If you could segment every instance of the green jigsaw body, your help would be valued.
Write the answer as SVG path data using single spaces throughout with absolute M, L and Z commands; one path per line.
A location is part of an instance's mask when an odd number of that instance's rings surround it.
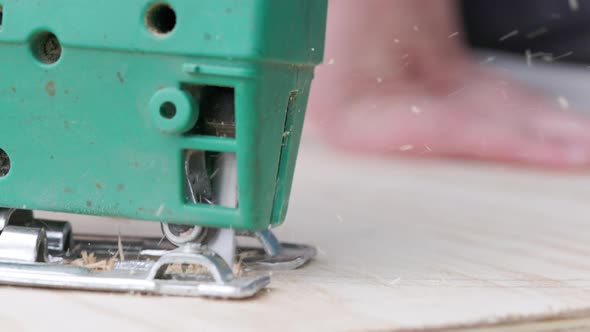
M 285 218 L 313 69 L 322 61 L 327 0 L 169 0 L 164 3 L 141 0 L 114 1 L 46 0 L 0 0 L 2 11 L 0 34 L 0 147 L 10 161 L 10 170 L 0 177 L 0 206 L 5 207 L 119 217 L 184 224 L 257 230 L 281 223 Z M 187 201 L 184 156 L 192 149 L 214 155 L 218 152 L 236 153 L 238 205 L 234 208 Z M 228 134 L 217 134 L 200 130 L 215 111 L 207 100 L 221 94 L 234 103 L 235 117 Z M 166 31 L 149 15 L 158 6 L 175 14 L 172 31 Z M 174 112 L 166 113 L 165 103 L 172 103 Z

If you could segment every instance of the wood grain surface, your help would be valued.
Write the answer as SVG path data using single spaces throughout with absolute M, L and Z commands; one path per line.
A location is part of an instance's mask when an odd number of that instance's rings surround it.
M 107 330 L 152 331 L 373 331 L 469 329 L 474 331 L 535 330 L 551 331 L 590 327 L 585 310 L 590 310 L 590 177 L 586 173 L 570 174 L 536 171 L 475 163 L 393 159 L 346 155 L 331 151 L 308 141 L 302 148 L 288 220 L 277 232 L 283 240 L 314 244 L 318 247 L 319 257 L 304 269 L 287 272 L 275 272 L 269 289 L 253 299 L 236 301 L 42 290 L 0 287 L 0 320 L 2 330 L 36 331 L 50 327 L 65 330 L 103 331 Z M 78 230 L 130 234 L 157 232 L 158 225 L 101 219 L 100 223 L 89 223 L 86 217 L 76 217 Z

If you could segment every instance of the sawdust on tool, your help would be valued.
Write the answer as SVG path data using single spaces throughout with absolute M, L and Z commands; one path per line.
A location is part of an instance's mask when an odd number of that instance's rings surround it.
M 78 266 L 82 266 L 92 270 L 101 271 L 112 270 L 117 260 L 115 255 L 114 257 L 107 259 L 97 260 L 97 259 L 94 253 L 89 253 L 86 251 L 81 251 L 81 258 L 76 259 L 69 262 L 69 265 Z
M 125 259 L 120 229 L 119 228 L 117 246 L 118 244 L 118 250 L 111 258 L 98 260 L 94 252 L 82 251 L 80 258 L 67 262 L 69 265 L 78 266 L 82 266 L 95 271 L 107 271 L 113 269 L 117 261 L 124 261 Z M 204 266 L 197 264 L 170 264 L 167 268 L 165 274 L 205 274 L 210 275 L 209 270 Z M 251 251 L 245 251 L 241 252 L 237 255 L 237 259 L 232 266 L 232 272 L 239 277 L 244 273 L 243 264 L 244 260 L 250 257 L 257 256 L 257 252 L 253 250 Z
M 257 251 L 255 250 L 248 250 L 250 251 L 246 251 L 240 252 L 237 256 L 237 260 L 234 264 L 232 269 L 234 274 L 239 277 L 244 273 L 244 260 L 251 257 L 255 257 L 259 255 Z
M 205 267 L 201 265 L 193 264 L 170 264 L 165 273 L 168 274 L 210 274 L 209 270 Z M 256 255 L 256 252 L 243 252 L 238 255 L 238 258 L 232 267 L 232 271 L 236 277 L 240 277 L 244 273 L 243 264 L 243 259 L 251 256 Z
M 121 261 L 123 261 L 125 260 L 123 248 L 121 236 L 121 232 L 119 227 L 118 232 L 118 253 Z
M 170 264 L 166 270 L 165 274 L 210 274 L 208 269 L 201 265 L 191 264 Z
M 112 270 L 117 262 L 123 260 L 121 253 L 118 251 L 112 258 L 98 260 L 94 253 L 82 250 L 80 258 L 67 262 L 67 264 L 75 266 L 80 266 L 97 271 L 105 271 Z M 167 267 L 165 274 L 210 274 L 209 270 L 204 266 L 196 264 L 172 264 Z M 239 253 L 237 261 L 232 265 L 232 271 L 237 277 L 242 276 L 244 272 L 243 265 L 243 260 L 249 257 L 256 256 L 257 252 L 253 251 Z

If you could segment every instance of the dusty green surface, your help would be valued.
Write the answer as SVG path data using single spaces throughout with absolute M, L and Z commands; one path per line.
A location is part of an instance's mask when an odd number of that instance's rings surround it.
M 203 1 L 167 1 L 175 16 L 163 18 L 160 25 L 149 23 L 152 3 L 147 0 L 82 2 L 70 0 L 20 1 L 3 1 L 3 21 L 0 33 L 0 146 L 8 155 L 12 164 L 9 173 L 0 179 L 0 206 L 225 227 L 261 229 L 284 220 L 313 68 L 322 58 L 326 1 L 213 0 Z M 239 208 L 187 203 L 183 166 L 183 154 L 186 149 L 237 153 Z M 235 137 L 220 137 L 187 131 L 204 101 L 193 95 L 193 104 L 168 94 L 169 102 L 177 103 L 177 118 L 158 118 L 158 106 L 149 103 L 166 101 L 153 97 L 164 89 L 181 92 L 186 85 L 232 88 L 235 95 Z M 163 124 L 180 120 L 170 130 Z

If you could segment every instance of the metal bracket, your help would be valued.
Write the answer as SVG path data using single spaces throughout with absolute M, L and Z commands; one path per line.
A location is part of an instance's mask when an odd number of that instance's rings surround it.
M 5 284 L 25 286 L 121 292 L 136 292 L 165 295 L 194 296 L 202 296 L 222 298 L 243 298 L 252 296 L 265 287 L 270 281 L 269 275 L 245 276 L 235 277 L 229 264 L 213 250 L 193 244 L 187 244 L 175 249 L 172 245 L 155 239 L 132 239 L 124 246 L 125 254 L 130 259 L 114 261 L 113 257 L 122 247 L 118 240 L 101 237 L 81 237 L 75 240 L 71 234 L 71 226 L 65 222 L 50 222 L 35 220 L 16 220 L 14 226 L 12 217 L 17 215 L 13 209 L 0 209 L 0 220 L 3 224 L 0 235 L 0 284 Z M 99 272 L 86 266 L 67 265 L 89 253 L 97 260 L 112 261 L 110 268 Z M 52 240 L 54 249 L 48 253 L 49 244 Z M 186 270 L 187 265 L 195 267 L 192 272 Z M 45 227 L 52 231 L 46 232 Z M 233 233 L 226 234 L 233 237 Z
M 238 231 L 236 236 L 243 236 L 257 239 L 261 243 L 262 247 L 238 246 L 238 256 L 246 270 L 292 270 L 303 266 L 313 259 L 316 255 L 316 249 L 312 246 L 297 244 L 279 242 L 275 235 L 269 230 L 252 232 L 250 231 Z
M 222 258 L 213 252 L 188 246 L 171 251 L 163 255 L 156 262 L 147 262 L 142 265 L 130 265 L 133 269 L 124 268 L 102 271 L 94 271 L 85 267 L 56 264 L 13 263 L 5 262 L 0 263 L 0 283 L 23 286 L 76 289 L 85 290 L 119 292 L 136 292 L 163 295 L 188 296 L 202 296 L 222 298 L 243 298 L 253 296 L 270 282 L 269 276 L 246 277 L 237 278 L 233 275 L 232 271 Z M 182 273 L 166 273 L 167 268 L 173 264 L 197 264 L 204 267 L 210 272 L 210 276 L 200 274 L 190 275 Z
M 69 222 L 34 220 L 30 212 L 11 209 L 0 209 L 0 284 L 40 287 L 111 291 L 116 292 L 138 292 L 151 294 L 229 298 L 243 298 L 253 296 L 270 282 L 269 275 L 245 276 L 235 277 L 231 268 L 235 251 L 244 271 L 261 270 L 287 270 L 299 268 L 309 262 L 316 254 L 315 247 L 286 243 L 280 243 L 270 230 L 252 232 L 220 229 L 212 240 L 205 246 L 189 243 L 176 248 L 170 243 L 155 239 L 125 239 L 124 247 L 114 238 L 84 236 L 74 238 Z M 109 269 L 98 271 L 85 266 L 76 266 L 67 264 L 91 252 L 97 260 L 111 261 L 120 249 L 125 251 L 126 260 L 113 261 Z M 252 237 L 260 242 L 260 247 L 236 246 L 235 236 Z M 200 266 L 196 272 L 187 272 L 186 266 Z M 175 264 L 178 269 L 169 269 Z
M 311 261 L 316 255 L 316 249 L 312 246 L 289 243 L 281 243 L 270 230 L 258 231 L 236 231 L 228 229 L 218 229 L 218 233 L 206 245 L 207 248 L 216 252 L 230 265 L 234 263 L 234 256 L 237 256 L 237 260 L 244 271 L 268 271 L 291 270 L 299 268 Z M 151 244 L 144 242 L 144 249 L 140 251 L 140 255 L 146 255 L 154 257 L 159 257 L 166 252 L 161 250 L 147 249 L 153 246 L 154 239 Z M 262 246 L 243 246 L 236 244 L 235 237 L 246 237 L 256 239 Z M 237 251 L 237 255 L 233 254 Z

